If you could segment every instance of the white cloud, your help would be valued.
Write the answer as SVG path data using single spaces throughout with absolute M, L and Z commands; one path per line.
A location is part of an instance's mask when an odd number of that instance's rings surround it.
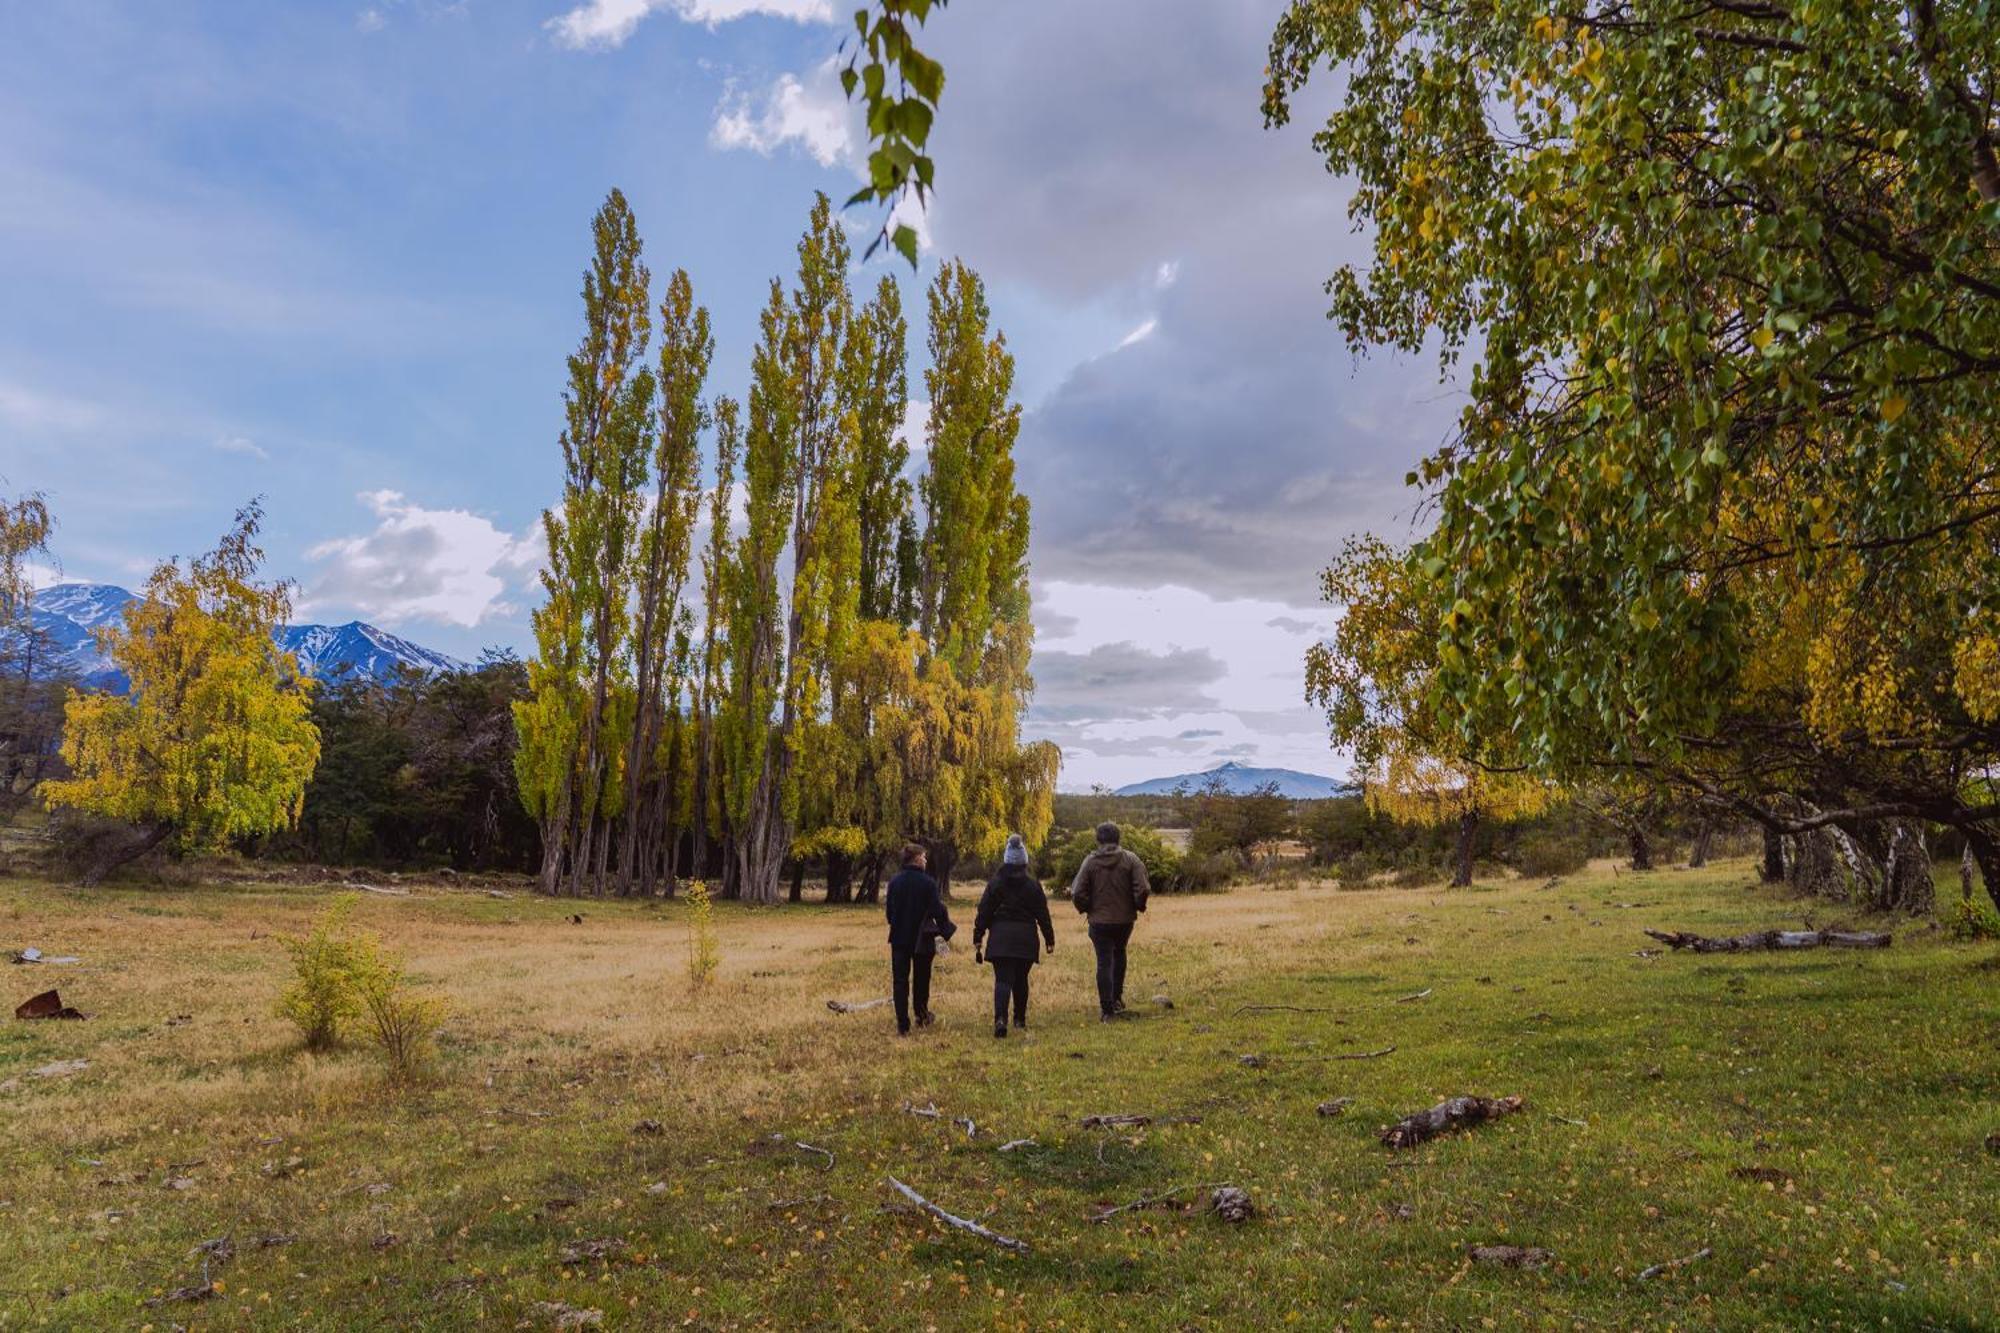
M 1034 672 L 1038 686 L 1024 729 L 1032 738 L 1055 740 L 1064 750 L 1063 786 L 1067 789 L 1126 782 L 1205 768 L 1230 758 L 1339 776 L 1345 774 L 1350 760 L 1330 750 L 1322 719 L 1303 700 L 1303 655 L 1308 636 L 1321 630 L 1323 619 L 1274 599 L 1216 597 L 1178 585 L 1143 590 L 1053 579 L 1035 584 L 1034 616 L 1039 630 Z
M 835 14 L 830 0 L 588 0 L 544 24 L 561 45 L 574 49 L 604 49 L 620 47 L 650 14 L 669 11 L 686 22 L 707 24 L 711 27 L 752 15 L 768 15 L 802 23 L 829 22 Z
M 710 134 L 710 144 L 722 150 L 747 149 L 768 156 L 780 147 L 793 143 L 808 153 L 823 167 L 856 160 L 855 114 L 838 83 L 838 61 L 830 59 L 815 69 L 804 82 L 792 73 L 782 74 L 758 100 L 736 91 L 728 92 L 717 108 Z
M 1134 345 L 1152 336 L 1158 327 L 1158 317 L 1150 317 L 1132 330 L 1122 339 L 1118 345 L 1121 349 Z
M 356 20 L 356 30 L 364 34 L 370 34 L 381 30 L 386 24 L 386 18 L 380 9 L 369 8 L 361 11 Z
M 901 429 L 905 441 L 909 447 L 912 465 L 920 461 L 927 449 L 927 428 L 931 404 L 929 400 L 911 398 L 907 401 Z
M 247 437 L 233 435 L 217 438 L 212 444 L 212 448 L 218 452 L 249 457 L 267 462 L 270 456 L 266 450 Z
M 410 620 L 429 620 L 473 628 L 487 619 L 517 614 L 520 608 L 508 598 L 527 584 L 542 556 L 537 526 L 516 537 L 482 516 L 463 509 L 428 509 L 393 490 L 379 490 L 358 496 L 379 520 L 369 533 L 325 541 L 307 550 L 307 558 L 326 566 L 307 589 L 299 609 L 301 618 L 333 611 L 352 612 L 390 626 Z
M 17 429 L 64 433 L 102 429 L 110 415 L 98 404 L 80 399 L 46 392 L 15 383 L 0 381 L 0 422 Z
M 1154 284 L 1157 290 L 1164 290 L 1170 288 L 1178 281 L 1180 273 L 1180 264 L 1177 259 L 1160 262 L 1156 270 Z

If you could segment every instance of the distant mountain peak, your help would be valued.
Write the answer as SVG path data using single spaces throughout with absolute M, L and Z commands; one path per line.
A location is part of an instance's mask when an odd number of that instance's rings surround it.
M 298 660 L 302 672 L 322 680 L 367 678 L 386 682 L 405 669 L 428 675 L 465 668 L 459 660 L 358 620 L 339 625 L 298 624 L 279 627 L 273 638 Z M 109 584 L 63 583 L 36 592 L 33 604 L 33 619 L 54 648 L 59 668 L 88 687 L 122 691 L 126 683 L 119 669 L 98 649 L 94 631 L 118 620 L 138 597 L 126 589 Z
M 1353 794 L 1354 786 L 1334 778 L 1287 769 L 1252 767 L 1231 759 L 1207 770 L 1151 779 L 1118 788 L 1114 794 L 1121 796 L 1159 796 L 1172 794 L 1178 789 L 1196 792 L 1216 782 L 1229 794 L 1242 795 L 1273 787 L 1284 797 L 1295 800 L 1325 799 Z

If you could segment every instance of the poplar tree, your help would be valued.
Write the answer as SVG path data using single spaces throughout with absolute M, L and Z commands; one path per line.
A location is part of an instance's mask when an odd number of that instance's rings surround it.
M 650 333 L 648 282 L 635 221 L 622 193 L 614 189 L 593 220 L 595 255 L 584 280 L 585 333 L 568 366 L 564 427 L 559 442 L 565 468 L 561 503 L 542 515 L 548 559 L 541 576 L 547 600 L 532 616 L 538 650 L 530 666 L 532 696 L 515 707 L 521 742 L 516 768 L 524 800 L 542 827 L 544 852 L 540 886 L 546 893 L 581 890 L 592 878 L 600 891 L 609 835 L 600 818 L 629 706 L 615 707 L 637 544 L 642 488 L 652 447 L 654 377 L 643 362 Z
M 715 482 L 709 494 L 707 541 L 702 554 L 703 614 L 699 670 L 694 694 L 695 728 L 691 802 L 692 851 L 695 874 L 711 876 L 710 836 L 723 834 L 726 827 L 717 773 L 721 758 L 717 735 L 717 712 L 727 688 L 730 551 L 731 508 L 737 464 L 742 448 L 740 405 L 733 398 L 723 397 L 715 404 L 716 432 Z
M 727 655 L 728 703 L 718 722 L 718 734 L 729 862 L 725 874 L 725 896 L 775 902 L 778 868 L 772 843 L 782 852 L 782 831 L 772 827 L 780 815 L 773 721 L 784 679 L 778 570 L 796 500 L 796 390 L 787 353 L 790 317 L 781 282 L 774 278 L 760 323 L 761 339 L 754 353 L 743 454 L 744 526 L 731 558 L 726 591 L 729 606 Z
M 641 540 L 632 639 L 636 710 L 624 762 L 624 822 L 619 859 L 620 891 L 650 891 L 663 856 L 670 881 L 675 831 L 670 818 L 674 805 L 669 788 L 681 769 L 675 761 L 680 692 L 685 680 L 687 635 L 680 613 L 689 570 L 692 537 L 700 507 L 700 442 L 712 418 L 703 396 L 714 347 L 707 308 L 694 305 L 691 281 L 684 269 L 675 271 L 661 307 L 657 444 L 651 463 L 656 485 Z
M 960 260 L 942 267 L 928 294 L 930 368 L 925 376 L 928 398 L 926 469 L 917 487 L 925 508 L 917 612 L 925 656 L 921 673 L 926 694 L 906 768 L 914 827 L 932 844 L 932 864 L 945 876 L 962 849 L 987 858 L 997 853 L 1010 829 L 1036 842 L 1047 829 L 1059 754 L 1051 744 L 1019 745 L 1019 714 L 1033 685 L 1028 669 L 1032 645 L 1027 561 L 1029 502 L 1015 490 L 1013 454 L 1021 407 L 1011 399 L 1014 363 L 1001 335 L 989 331 L 990 313 L 981 278 Z

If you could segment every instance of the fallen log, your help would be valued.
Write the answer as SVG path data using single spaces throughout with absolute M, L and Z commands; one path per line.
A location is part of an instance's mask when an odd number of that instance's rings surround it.
M 1392 1150 L 1411 1147 L 1455 1129 L 1470 1127 L 1493 1120 L 1522 1109 L 1526 1102 L 1519 1096 L 1492 1098 L 1473 1096 L 1460 1096 L 1448 1099 L 1427 1110 L 1409 1115 L 1382 1132 L 1381 1141 Z
M 889 996 L 862 1002 L 845 1002 L 837 1000 L 826 1000 L 827 1009 L 838 1014 L 847 1014 L 861 1012 L 891 1003 Z
M 1809 949 L 1823 946 L 1853 948 L 1886 948 L 1893 942 L 1891 933 L 1829 930 L 1806 930 L 1802 931 L 1768 930 L 1731 937 L 1708 937 L 1688 932 L 1669 932 L 1647 929 L 1643 933 L 1677 950 L 1688 949 L 1698 953 L 1721 953 Z
M 886 1181 L 912 1203 L 927 1213 L 950 1226 L 967 1232 L 1016 1253 L 1025 1254 L 1030 1252 L 1030 1246 L 1023 1241 L 1000 1234 L 973 1220 L 957 1216 L 936 1205 L 893 1176 L 888 1176 Z

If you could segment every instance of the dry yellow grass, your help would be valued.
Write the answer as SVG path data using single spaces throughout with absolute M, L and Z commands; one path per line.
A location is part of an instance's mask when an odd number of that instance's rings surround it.
M 1059 951 L 1036 971 L 1030 1034 L 996 1043 L 987 1031 L 990 977 L 962 950 L 937 968 L 938 1030 L 897 1042 L 887 1008 L 837 1017 L 824 1004 L 887 993 L 883 924 L 874 909 L 719 910 L 720 973 L 694 994 L 680 907 L 438 892 L 361 899 L 355 921 L 407 956 L 413 979 L 446 995 L 453 1010 L 435 1080 L 394 1091 L 367 1050 L 308 1056 L 271 1009 L 288 967 L 275 935 L 304 931 L 327 891 L 259 885 L 92 893 L 0 880 L 0 945 L 81 955 L 80 967 L 0 969 L 18 996 L 55 984 L 91 1021 L 8 1025 L 0 1054 L 0 1245 L 0 1327 L 459 1327 L 551 1319 L 538 1300 L 604 1311 L 608 1326 L 1173 1327 L 1232 1315 L 1361 1327 L 1377 1317 L 1431 1327 L 1463 1322 L 1849 1326 L 1905 1316 L 1971 1328 L 2000 1296 L 1994 1169 L 1976 1148 L 1993 1097 L 1991 953 L 1924 936 L 1883 955 L 1709 960 L 1633 958 L 1642 924 L 1711 929 L 1773 924 L 1798 908 L 1745 888 L 1744 867 L 1465 892 L 1293 889 L 1158 900 L 1134 943 L 1132 1024 L 1099 1027 L 1082 925 L 1058 902 Z M 1376 1126 L 1457 1091 L 1527 1094 L 1533 1113 L 1426 1151 L 1419 1169 L 1386 1170 Z M 1249 1228 L 1149 1210 L 1093 1227 L 1091 1207 L 1205 1179 L 1244 1184 L 1266 1209 Z M 889 1210 L 891 1172 L 1037 1247 L 1025 1261 Z M 1463 1272 L 1463 1244 L 1501 1238 L 1553 1247 L 1561 1263 L 1544 1274 Z M 214 1300 L 155 1307 L 141 1303 L 204 1278 L 195 1243 L 229 1233 L 239 1249 Z M 1108 1135 L 1078 1129 L 1086 1112 L 1194 1109 L 1202 1123 Z M 1631 1274 L 1708 1243 L 1717 1253 L 1684 1281 L 1639 1293 Z M 1764 1194 L 1727 1174 L 1755 1161 L 1780 1164 L 1798 1189 Z M 565 1242 L 610 1237 L 629 1247 L 610 1263 L 561 1263 Z M 900 1113 L 906 1101 L 973 1117 L 983 1137 Z M 1311 1107 L 1336 1092 L 1358 1098 L 1349 1117 L 1321 1121 Z M 1358 1064 L 1325 1057 L 1393 1044 L 1398 1055 Z M 88 1069 L 48 1080 L 27 1071 L 72 1058 Z M 1000 1138 L 1034 1137 L 1039 1147 L 1000 1156 Z M 1250 1002 L 1335 1011 L 1240 1013 Z M 828 1147 L 836 1166 L 771 1139 Z

